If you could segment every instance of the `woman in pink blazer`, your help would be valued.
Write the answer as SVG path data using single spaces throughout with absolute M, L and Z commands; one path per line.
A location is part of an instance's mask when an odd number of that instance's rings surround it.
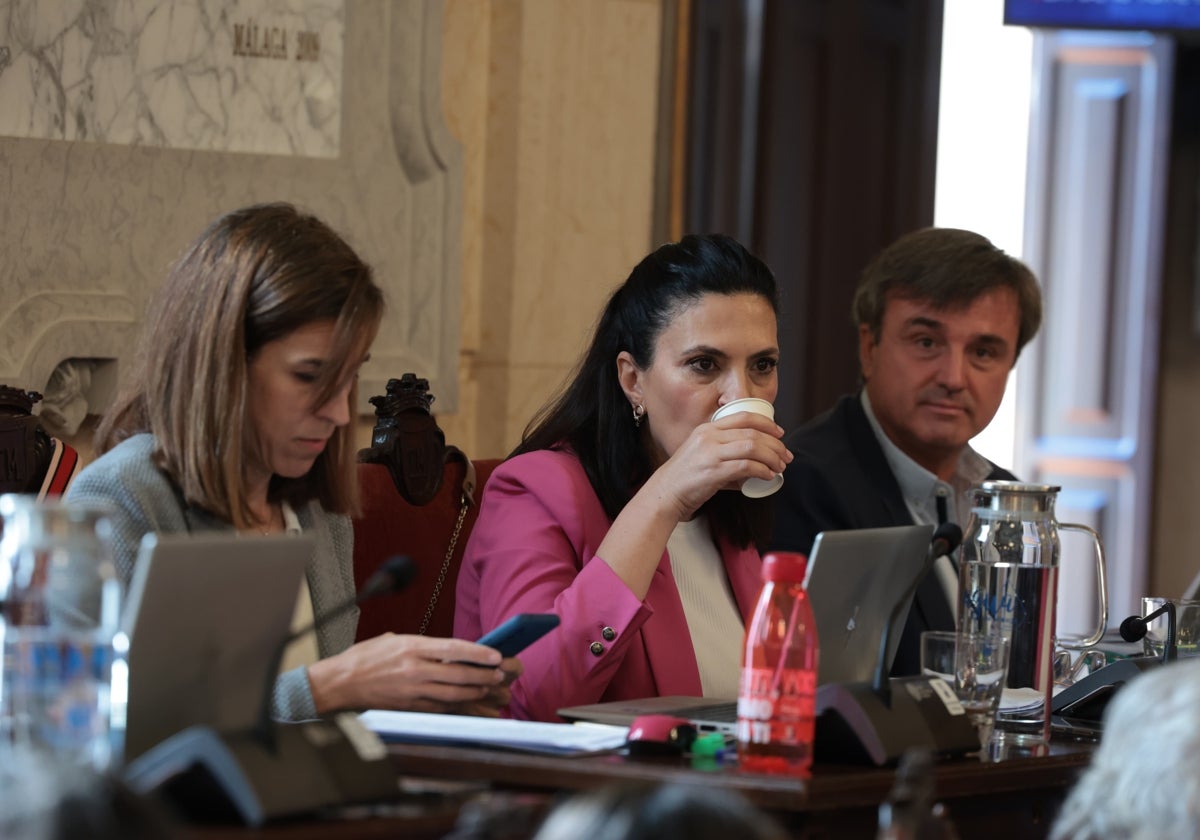
M 610 298 L 573 380 L 533 420 L 520 445 L 489 479 L 458 579 L 455 635 L 471 640 L 521 612 L 555 612 L 562 624 L 521 654 L 525 674 L 512 686 L 511 714 L 519 718 L 556 721 L 558 708 L 601 701 L 663 695 L 736 696 L 744 628 L 760 584 L 758 549 L 770 535 L 770 499 L 749 499 L 738 492 L 743 480 L 780 474 L 792 457 L 780 440 L 784 431 L 765 416 L 742 411 L 710 423 L 713 412 L 733 400 L 752 396 L 773 402 L 777 389 L 777 288 L 768 268 L 732 238 L 690 235 L 645 257 Z

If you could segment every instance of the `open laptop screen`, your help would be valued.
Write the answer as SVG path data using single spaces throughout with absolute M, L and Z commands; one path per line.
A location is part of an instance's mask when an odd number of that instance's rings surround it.
M 311 537 L 278 535 L 247 537 L 226 533 L 145 537 L 142 544 L 123 613 L 123 626 L 130 639 L 125 758 L 127 762 L 176 732 L 193 725 L 207 724 L 221 731 L 245 730 L 257 722 L 269 681 L 267 672 L 289 628 L 304 570 L 314 544 Z
M 815 539 L 807 570 L 805 584 L 815 617 L 820 647 L 818 684 L 870 682 L 875 670 L 881 638 L 891 616 L 896 615 L 895 625 L 891 627 L 885 672 L 890 671 L 909 610 L 909 603 L 896 612 L 896 602 L 921 575 L 934 527 L 927 525 L 893 527 L 822 532 Z

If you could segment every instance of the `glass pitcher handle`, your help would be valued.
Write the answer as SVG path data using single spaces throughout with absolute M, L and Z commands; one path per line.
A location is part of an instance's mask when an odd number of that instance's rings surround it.
M 1061 523 L 1057 525 L 1060 531 L 1067 530 L 1082 532 L 1090 536 L 1093 544 L 1096 561 L 1096 581 L 1098 593 L 1098 623 L 1093 633 L 1085 638 L 1069 643 L 1063 643 L 1063 647 L 1078 648 L 1091 647 L 1098 643 L 1107 629 L 1108 611 L 1106 568 L 1103 546 L 1099 534 L 1089 526 L 1073 523 Z

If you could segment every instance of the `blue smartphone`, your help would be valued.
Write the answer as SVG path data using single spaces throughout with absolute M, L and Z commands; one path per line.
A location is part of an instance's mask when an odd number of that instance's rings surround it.
M 526 613 L 516 615 L 477 640 L 478 644 L 495 648 L 506 658 L 514 656 L 558 625 L 561 621 L 555 613 Z

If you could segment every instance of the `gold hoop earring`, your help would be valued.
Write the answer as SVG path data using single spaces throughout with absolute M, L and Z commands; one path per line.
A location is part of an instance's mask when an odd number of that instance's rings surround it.
M 639 404 L 635 404 L 633 407 L 633 418 L 635 426 L 639 428 L 645 415 L 645 410 L 643 405 Z

